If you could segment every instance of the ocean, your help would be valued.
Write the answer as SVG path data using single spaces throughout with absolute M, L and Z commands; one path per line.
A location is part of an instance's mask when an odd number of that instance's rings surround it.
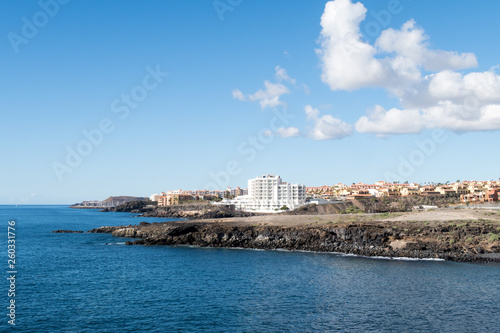
M 169 219 L 137 217 L 129 213 L 103 213 L 96 210 L 77 210 L 62 206 L 0 206 L 0 251 L 4 252 L 2 266 L 5 277 L 0 285 L 2 298 L 0 331 L 33 332 L 325 332 L 500 332 L 500 265 L 356 257 L 325 253 L 155 246 L 126 246 L 123 239 L 106 234 L 53 234 L 52 230 L 65 229 L 86 231 L 97 227 L 136 224 L 142 221 L 165 221 Z M 8 264 L 8 223 L 11 219 L 16 221 L 11 239 L 15 239 L 14 296 L 8 297 L 12 286 Z M 15 299 L 15 326 L 9 325 L 10 301 Z

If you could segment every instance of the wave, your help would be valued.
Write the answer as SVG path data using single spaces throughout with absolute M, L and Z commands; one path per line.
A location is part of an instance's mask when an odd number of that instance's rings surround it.
M 236 247 L 226 248 L 227 249 L 243 250 L 260 251 L 268 251 L 291 252 L 311 253 L 320 254 L 333 254 L 338 256 L 349 257 L 357 257 L 370 259 L 387 260 L 410 261 L 428 261 L 443 262 L 447 260 L 440 258 L 423 258 L 401 257 L 377 256 L 372 256 L 353 254 L 349 253 L 335 252 L 313 251 L 303 250 L 292 250 L 277 248 L 279 249 L 262 249 L 248 248 Z
M 355 257 L 371 259 L 382 260 L 410 261 L 422 261 L 443 262 L 447 260 L 440 258 L 423 258 L 401 257 L 377 256 L 360 255 L 356 254 L 349 253 L 335 252 L 317 251 L 301 250 L 292 250 L 280 248 L 276 249 L 261 249 L 255 248 L 233 247 L 212 247 L 208 246 L 186 245 L 175 245 L 175 247 L 180 247 L 201 249 L 216 249 L 235 250 L 258 251 L 266 251 L 289 252 L 311 253 L 318 254 L 332 254 L 337 256 L 348 257 Z M 125 244 L 123 243 L 115 243 L 118 244 Z

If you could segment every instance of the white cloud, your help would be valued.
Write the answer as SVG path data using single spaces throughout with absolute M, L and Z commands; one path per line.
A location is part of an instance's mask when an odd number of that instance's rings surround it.
M 330 115 L 324 115 L 316 120 L 315 125 L 313 129 L 310 133 L 311 138 L 315 140 L 326 140 L 339 139 L 343 138 L 352 134 L 352 125 L 346 123 L 341 120 L 334 117 Z
M 246 100 L 244 95 L 239 89 L 235 89 L 232 91 L 232 95 L 234 99 L 238 99 L 238 100 L 242 101 Z
M 307 116 L 307 120 L 316 119 L 317 119 L 320 113 L 320 111 L 319 110 L 314 108 L 310 105 L 307 105 L 305 108 L 305 112 Z
M 292 78 L 287 74 L 286 70 L 278 65 L 275 68 L 275 75 L 277 79 L 279 82 L 283 81 L 287 81 L 293 84 L 295 84 L 296 80 Z
M 321 48 L 317 50 L 322 68 L 322 80 L 333 90 L 352 90 L 368 87 L 381 87 L 400 99 L 402 109 L 394 108 L 388 110 L 378 105 L 355 123 L 356 130 L 380 135 L 389 134 L 416 133 L 425 128 L 439 127 L 461 132 L 465 131 L 500 130 L 500 77 L 493 69 L 485 72 L 474 72 L 464 75 L 455 71 L 476 67 L 477 61 L 475 54 L 430 49 L 428 35 L 412 20 L 405 22 L 399 30 L 391 28 L 383 31 L 373 45 L 364 41 L 358 27 L 365 18 L 367 10 L 361 3 L 353 3 L 349 0 L 335 0 L 327 3 L 321 19 L 322 30 L 320 38 Z M 424 75 L 423 71 L 432 72 Z
M 243 101 L 258 101 L 260 104 L 262 109 L 268 108 L 268 107 L 272 108 L 276 107 L 280 105 L 285 105 L 287 104 L 279 99 L 284 94 L 289 94 L 289 89 L 281 83 L 272 83 L 266 80 L 264 83 L 265 89 L 260 89 L 253 94 L 247 95 L 243 94 L 239 89 L 233 89 L 232 94 L 233 98 Z
M 363 116 L 356 122 L 355 127 L 358 132 L 373 133 L 382 136 L 389 134 L 396 134 L 417 133 L 426 128 L 443 128 L 458 132 L 479 131 L 496 130 L 500 129 L 500 104 L 476 105 L 475 99 L 471 99 L 469 104 L 457 104 L 450 101 L 441 101 L 436 105 L 420 109 L 406 109 L 402 110 L 394 108 L 387 110 L 377 105 L 373 111 L 368 112 L 368 116 Z
M 449 71 L 440 72 L 429 78 L 428 85 L 429 95 L 439 101 L 448 100 L 455 101 L 459 101 L 464 98 L 468 98 L 476 97 L 480 101 L 484 103 L 500 103 L 500 77 L 492 69 L 491 71 L 470 73 L 464 76 L 460 73 Z
M 381 80 L 385 80 L 386 70 L 380 61 L 374 57 L 376 53 L 376 49 L 372 46 L 362 41 L 359 29 L 359 24 L 364 18 L 366 13 L 366 9 L 361 3 L 353 4 L 348 0 L 337 0 L 328 2 L 325 6 L 324 12 L 321 18 L 321 49 L 316 50 L 321 59 L 322 74 L 321 79 L 329 85 L 332 90 L 351 90 L 366 86 L 376 86 Z
M 296 80 L 290 77 L 284 68 L 278 65 L 275 68 L 275 77 L 279 82 L 275 84 L 265 79 L 264 85 L 265 89 L 260 89 L 254 93 L 246 95 L 238 89 L 233 89 L 232 94 L 233 98 L 242 101 L 246 101 L 259 102 L 262 109 L 270 108 L 274 108 L 278 106 L 286 106 L 286 103 L 280 99 L 282 95 L 290 93 L 290 89 L 281 82 L 288 82 L 295 84 Z
M 386 110 L 377 104 L 374 109 L 369 112 L 367 116 L 363 116 L 356 122 L 355 127 L 358 132 L 364 132 L 373 133 L 381 135 L 388 134 L 417 133 L 421 131 L 423 127 L 423 124 L 419 110 L 401 110 L 394 108 L 390 110 Z
M 278 128 L 276 132 L 277 132 L 278 135 L 284 138 L 301 136 L 299 135 L 301 134 L 299 129 L 295 127 L 289 127 L 287 128 Z
M 330 115 L 326 115 L 320 116 L 320 112 L 316 109 L 309 105 L 305 106 L 305 111 L 308 120 L 313 120 L 314 124 L 313 128 L 308 134 L 312 139 L 317 140 L 328 140 L 339 139 L 343 138 L 352 134 L 352 125 L 346 123 L 340 119 L 334 117 Z
M 473 111 L 469 110 L 467 106 L 454 104 L 450 102 L 444 102 L 437 106 L 422 110 L 422 118 L 427 128 L 435 128 L 433 127 L 446 128 L 458 132 L 496 130 L 500 129 L 500 105 L 487 105 L 477 108 Z
M 263 132 L 264 136 L 269 137 L 273 136 L 273 135 L 272 131 L 268 130 L 266 130 Z
M 451 69 L 455 70 L 469 68 L 477 66 L 477 61 L 475 55 L 471 53 L 464 53 L 460 54 L 456 52 L 439 50 L 432 50 L 428 48 L 428 38 L 423 29 L 417 28 L 414 20 L 410 20 L 403 24 L 400 30 L 396 30 L 391 28 L 383 31 L 376 42 L 379 52 L 395 53 L 394 58 L 387 58 L 388 62 L 395 71 L 400 74 L 404 74 L 404 67 L 401 71 L 398 67 L 401 63 L 406 64 L 414 71 L 419 72 L 420 67 L 426 70 L 437 71 Z
M 363 41 L 359 28 L 360 22 L 364 20 L 367 12 L 366 8 L 360 3 L 353 4 L 350 0 L 335 0 L 327 3 L 321 19 L 321 49 L 316 50 L 320 57 L 322 69 L 322 79 L 333 90 L 352 90 L 367 87 L 384 87 L 397 94 L 402 83 L 418 82 L 421 78 L 421 69 L 437 71 L 448 69 L 463 69 L 477 66 L 477 61 L 475 55 L 471 53 L 461 53 L 438 50 L 432 50 L 428 48 L 428 37 L 422 29 L 418 28 L 413 20 L 404 23 L 400 30 L 390 29 L 383 31 L 374 46 Z

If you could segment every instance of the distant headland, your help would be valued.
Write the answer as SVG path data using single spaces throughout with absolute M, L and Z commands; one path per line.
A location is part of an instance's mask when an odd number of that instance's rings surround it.
M 70 208 L 81 209 L 101 209 L 120 206 L 129 202 L 142 201 L 147 201 L 150 199 L 145 197 L 121 196 L 111 196 L 106 199 L 101 201 L 97 200 L 88 201 L 84 201 L 80 203 L 76 203 L 70 206 Z

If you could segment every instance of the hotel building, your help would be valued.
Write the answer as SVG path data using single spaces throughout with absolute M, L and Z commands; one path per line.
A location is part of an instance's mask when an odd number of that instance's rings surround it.
M 281 208 L 286 207 L 291 210 L 295 209 L 305 204 L 306 200 L 306 186 L 298 184 L 291 184 L 287 182 L 283 182 L 280 176 L 270 175 L 263 175 L 263 176 L 248 180 L 248 195 L 239 196 L 232 200 L 225 200 L 220 204 L 234 204 L 236 209 L 252 212 L 279 212 Z

